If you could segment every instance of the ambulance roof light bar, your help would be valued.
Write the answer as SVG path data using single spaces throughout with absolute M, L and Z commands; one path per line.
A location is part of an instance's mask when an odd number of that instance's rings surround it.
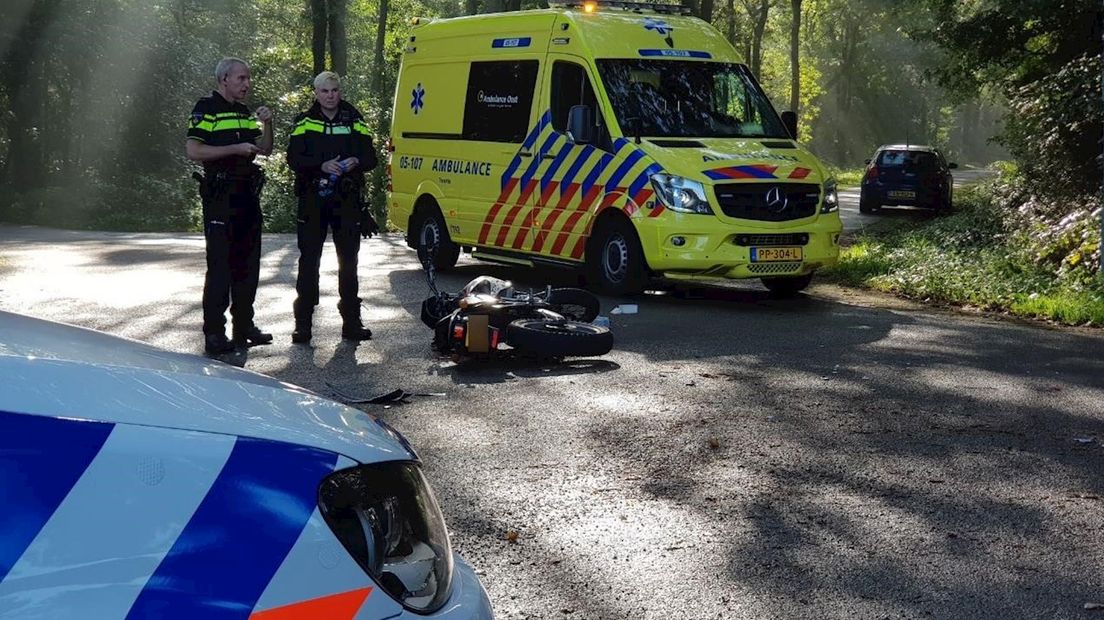
M 676 4 L 645 2 L 635 2 L 623 0 L 548 0 L 549 8 L 578 8 L 588 12 L 593 12 L 596 6 L 604 8 L 616 8 L 635 12 L 647 11 L 664 14 L 694 15 L 692 7 Z

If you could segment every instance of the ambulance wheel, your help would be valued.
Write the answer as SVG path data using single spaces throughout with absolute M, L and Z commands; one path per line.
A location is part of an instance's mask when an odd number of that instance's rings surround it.
M 763 284 L 775 297 L 788 297 L 794 295 L 808 287 L 813 277 L 812 273 L 801 276 L 791 277 L 778 277 L 760 278 Z
M 643 289 L 646 274 L 644 256 L 642 248 L 634 228 L 626 219 L 611 219 L 600 221 L 592 234 L 587 253 L 587 266 L 590 281 L 599 292 L 611 295 L 621 295 L 637 293 Z
M 434 206 L 423 208 L 417 220 L 417 239 L 419 254 L 435 251 L 434 256 L 434 267 L 439 271 L 447 271 L 456 265 L 460 251 L 460 247 L 451 241 L 439 210 Z
M 604 355 L 613 348 L 613 336 L 607 328 L 585 323 L 570 321 L 549 321 L 545 319 L 519 319 L 507 324 L 506 342 L 520 353 L 554 357 L 587 357 Z

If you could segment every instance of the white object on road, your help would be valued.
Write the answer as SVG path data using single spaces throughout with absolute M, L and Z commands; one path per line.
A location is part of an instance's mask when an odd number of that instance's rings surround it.
M 611 314 L 635 314 L 638 312 L 638 308 L 637 304 L 622 304 L 617 306 L 611 310 Z
M 598 316 L 593 320 L 592 324 L 596 326 L 601 327 L 610 328 L 610 320 L 608 316 Z

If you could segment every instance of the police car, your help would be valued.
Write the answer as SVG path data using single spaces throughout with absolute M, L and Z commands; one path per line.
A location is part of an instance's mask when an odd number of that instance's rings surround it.
M 606 293 L 639 291 L 651 275 L 675 279 L 759 278 L 772 290 L 789 293 L 806 287 L 815 271 L 838 262 L 841 225 L 835 184 L 822 164 L 796 140 L 796 115 L 778 114 L 734 48 L 716 29 L 679 6 L 615 1 L 550 2 L 549 9 L 416 22 L 406 46 L 397 87 L 391 135 L 389 217 L 413 246 L 439 244 L 437 268 L 451 268 L 463 248 L 477 258 L 515 265 L 551 265 L 585 270 L 589 280 Z
M 91 618 L 283 619 L 492 618 L 489 600 L 473 570 L 451 551 L 445 523 L 415 454 L 403 437 L 374 417 L 279 381 L 206 359 L 173 353 L 92 331 L 0 311 L 0 559 L 0 618 L 38 619 Z

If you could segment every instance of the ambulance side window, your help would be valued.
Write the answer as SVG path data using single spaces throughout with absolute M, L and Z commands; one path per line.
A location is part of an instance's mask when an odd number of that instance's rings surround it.
M 538 60 L 510 60 L 499 61 L 472 62 L 470 67 L 463 122 L 463 138 L 469 140 L 514 143 L 522 143 L 527 135 L 538 70 Z
M 594 90 L 584 67 L 574 63 L 563 61 L 556 61 L 553 65 L 550 90 L 551 96 L 550 104 L 553 130 L 565 133 L 570 109 L 575 105 L 587 105 L 592 109 L 596 127 L 596 134 L 595 146 L 608 151 L 612 152 L 612 143 Z

